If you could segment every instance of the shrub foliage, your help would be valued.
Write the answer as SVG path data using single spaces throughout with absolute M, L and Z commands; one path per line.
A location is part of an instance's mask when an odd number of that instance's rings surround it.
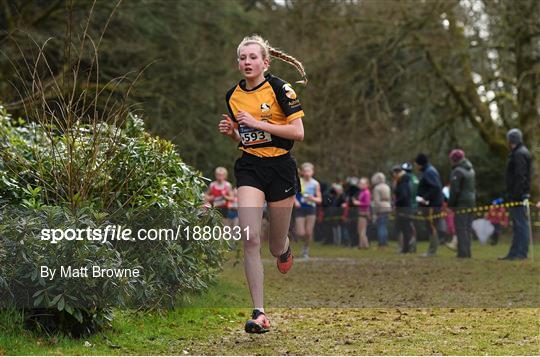
M 182 161 L 173 143 L 145 133 L 142 119 L 130 114 L 121 127 L 105 123 L 87 124 L 80 122 L 63 129 L 57 126 L 14 120 L 0 106 L 0 301 L 26 311 L 29 323 L 48 330 L 61 330 L 77 335 L 92 332 L 110 322 L 112 307 L 154 308 L 173 305 L 179 297 L 205 289 L 219 270 L 225 246 L 220 241 L 187 241 L 182 228 L 178 240 L 144 241 L 117 241 L 63 240 L 55 244 L 40 239 L 43 229 L 102 229 L 112 226 L 133 230 L 154 228 L 175 230 L 179 227 L 214 226 L 220 223 L 220 215 L 203 207 L 204 178 Z M 140 277 L 86 278 L 59 278 L 59 271 L 61 266 L 77 268 L 98 266 L 102 268 L 140 268 Z M 41 266 L 59 269 L 54 279 L 43 278 L 40 273 Z

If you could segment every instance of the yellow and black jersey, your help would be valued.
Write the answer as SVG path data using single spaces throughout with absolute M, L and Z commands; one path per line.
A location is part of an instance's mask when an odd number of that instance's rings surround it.
M 263 120 L 273 124 L 284 125 L 305 115 L 295 92 L 290 84 L 270 74 L 266 74 L 263 82 L 251 90 L 246 89 L 246 81 L 242 80 L 226 94 L 226 100 L 230 116 L 236 122 L 236 116 L 239 111 L 249 112 L 256 120 Z M 283 155 L 290 151 L 293 146 L 294 141 L 276 136 L 264 131 L 239 125 L 238 129 L 241 139 L 239 148 L 248 153 L 261 157 L 273 157 Z

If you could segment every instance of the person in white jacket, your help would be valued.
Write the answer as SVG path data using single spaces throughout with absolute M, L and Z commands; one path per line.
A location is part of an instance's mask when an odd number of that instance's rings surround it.
M 388 217 L 392 210 L 392 200 L 390 187 L 386 182 L 385 176 L 382 172 L 378 172 L 373 175 L 371 180 L 373 187 L 372 191 L 373 195 L 372 199 L 373 205 L 373 209 L 376 219 L 378 241 L 379 249 L 388 246 L 388 230 L 387 226 L 388 222 Z

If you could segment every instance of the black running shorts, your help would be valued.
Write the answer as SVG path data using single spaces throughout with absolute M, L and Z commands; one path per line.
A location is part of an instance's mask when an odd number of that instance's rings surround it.
M 295 217 L 299 218 L 314 215 L 316 215 L 316 211 L 317 211 L 316 207 L 300 207 L 295 209 Z
M 264 192 L 266 201 L 271 202 L 279 201 L 296 194 L 300 189 L 300 183 L 298 175 L 296 161 L 289 153 L 275 157 L 258 157 L 244 152 L 241 157 L 236 160 L 234 170 L 237 187 L 246 186 L 254 187 Z

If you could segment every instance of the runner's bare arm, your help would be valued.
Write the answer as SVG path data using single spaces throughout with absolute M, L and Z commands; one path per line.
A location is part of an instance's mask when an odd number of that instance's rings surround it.
M 219 122 L 218 127 L 219 130 L 221 134 L 231 137 L 234 141 L 239 142 L 241 139 L 239 134 L 237 130 L 237 126 L 227 114 L 222 114 L 223 119 Z
M 316 194 L 312 199 L 312 201 L 318 204 L 321 204 L 322 202 L 322 195 L 320 187 L 320 184 L 317 183 Z
M 229 183 L 227 186 L 227 194 L 224 196 L 227 201 L 234 201 L 234 193 L 231 185 Z

